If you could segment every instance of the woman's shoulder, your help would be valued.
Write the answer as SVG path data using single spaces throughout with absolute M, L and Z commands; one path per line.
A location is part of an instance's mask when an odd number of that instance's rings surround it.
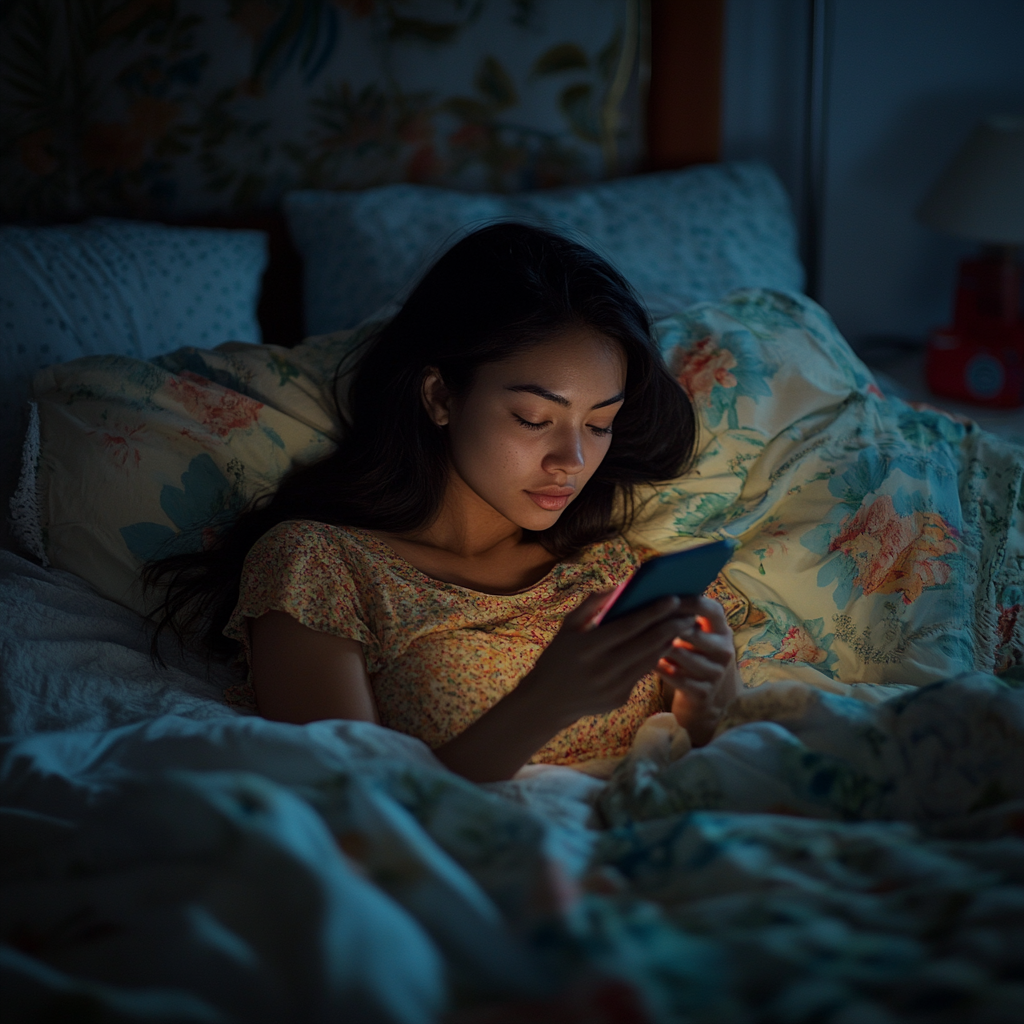
M 656 555 L 656 551 L 640 546 L 633 545 L 620 535 L 615 536 L 592 544 L 580 551 L 578 557 L 583 562 L 598 562 L 602 561 L 618 564 L 627 564 L 634 567 Z
M 313 561 L 320 565 L 335 565 L 339 563 L 360 563 L 370 555 L 368 544 L 360 532 L 349 528 L 312 520 L 292 519 L 278 523 L 261 536 L 250 551 L 249 561 L 304 562 Z
M 283 611 L 309 629 L 355 640 L 369 650 L 376 650 L 373 590 L 367 559 L 359 555 L 359 538 L 345 528 L 308 520 L 288 520 L 277 524 L 263 534 L 247 554 L 240 580 L 238 601 L 224 632 L 231 639 L 239 640 L 248 651 L 247 619 L 257 619 L 271 611 Z
M 600 586 L 614 586 L 632 574 L 635 570 L 648 556 L 646 549 L 635 548 L 619 535 L 586 546 L 559 564 L 556 574 L 560 588 L 575 582 L 578 576 L 580 581 L 590 581 Z

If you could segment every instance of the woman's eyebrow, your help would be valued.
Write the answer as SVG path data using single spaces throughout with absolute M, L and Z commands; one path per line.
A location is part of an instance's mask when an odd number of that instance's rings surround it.
M 508 391 L 529 393 L 566 407 L 571 406 L 571 402 L 563 396 L 548 390 L 538 385 L 528 384 L 505 386 Z M 618 403 L 624 399 L 624 391 L 606 400 L 592 406 L 592 410 L 594 410 Z
M 516 385 L 506 386 L 506 390 L 517 392 L 529 393 L 553 402 L 565 407 L 569 407 L 571 403 L 568 399 L 561 395 L 552 392 L 538 385 L 528 384 Z

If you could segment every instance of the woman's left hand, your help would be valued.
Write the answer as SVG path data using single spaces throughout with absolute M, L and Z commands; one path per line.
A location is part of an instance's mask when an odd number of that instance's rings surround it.
M 704 596 L 694 599 L 694 625 L 691 631 L 674 641 L 673 652 L 658 663 L 658 673 L 663 682 L 674 689 L 671 709 L 680 725 L 687 729 L 694 746 L 701 746 L 710 741 L 726 706 L 739 692 L 739 676 L 736 664 L 733 636 L 722 607 L 718 602 Z M 691 611 L 688 600 L 686 610 Z

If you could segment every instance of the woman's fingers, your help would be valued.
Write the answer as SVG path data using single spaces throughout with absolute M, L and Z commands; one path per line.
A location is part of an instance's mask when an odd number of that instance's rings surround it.
M 731 637 L 720 634 L 704 632 L 699 629 L 695 629 L 673 640 L 670 658 L 687 651 L 699 654 L 722 665 L 726 664 L 734 655 L 734 644 Z
M 722 676 L 723 666 L 699 656 L 688 655 L 684 656 L 667 656 L 660 659 L 657 666 L 657 670 L 669 684 L 677 688 L 684 686 L 688 681 L 713 684 Z
M 731 632 L 720 604 L 702 597 L 666 598 L 615 621 L 594 627 L 593 620 L 615 595 L 609 590 L 592 594 L 566 618 L 561 635 L 539 661 L 536 669 L 560 681 L 575 677 L 586 682 L 590 697 L 583 701 L 584 691 L 575 697 L 565 696 L 573 702 L 580 701 L 579 713 L 585 714 L 620 706 L 640 678 L 654 670 L 679 693 L 689 693 L 697 703 L 707 704 L 734 655 Z
M 705 620 L 700 626 L 703 632 L 724 635 L 731 635 L 732 630 L 728 623 L 723 607 L 719 602 L 709 598 L 702 596 L 698 599 L 695 615 Z
M 619 644 L 588 652 L 588 657 L 596 674 L 629 682 L 630 688 L 643 676 L 657 669 L 659 660 L 672 653 L 674 639 L 681 633 L 693 630 L 693 619 L 681 619 L 669 619 L 658 622 L 639 635 Z
M 594 649 L 603 653 L 608 653 L 618 648 L 625 647 L 644 637 L 674 630 L 672 637 L 693 627 L 693 618 L 680 612 L 678 598 L 665 598 L 645 608 L 641 609 L 611 623 L 602 623 L 593 633 Z M 666 642 L 672 641 L 670 636 Z
M 671 704 L 674 711 L 684 707 L 692 713 L 705 713 L 714 707 L 716 703 L 716 689 L 711 685 L 692 683 L 684 686 L 673 686 Z
M 674 642 L 672 650 L 663 657 L 659 663 L 659 672 L 662 672 L 668 681 L 677 686 L 686 678 L 711 682 L 721 677 L 723 670 L 729 666 L 734 656 L 733 647 L 729 639 L 712 634 L 703 634 L 693 638 L 693 644 L 683 641 L 687 646 L 680 646 L 678 641 Z
M 694 629 L 693 619 L 673 617 L 656 623 L 642 633 L 619 645 L 619 649 L 629 654 L 635 653 L 637 657 L 647 656 L 651 665 L 661 657 L 673 653 L 675 640 L 681 635 L 689 635 Z

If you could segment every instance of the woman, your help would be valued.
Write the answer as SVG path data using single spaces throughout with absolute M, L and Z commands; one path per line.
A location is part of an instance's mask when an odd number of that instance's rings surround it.
M 567 764 L 624 753 L 643 719 L 669 705 L 697 743 L 706 742 L 738 684 L 732 636 L 721 605 L 707 598 L 671 598 L 595 629 L 591 624 L 612 590 L 648 555 L 624 542 L 636 485 L 678 476 L 693 457 L 695 423 L 691 403 L 661 363 L 644 309 L 623 277 L 590 250 L 548 232 L 518 224 L 497 224 L 468 235 L 440 258 L 360 358 L 352 384 L 350 426 L 337 451 L 317 464 L 292 471 L 269 501 L 242 515 L 208 552 L 158 562 L 147 570 L 147 581 L 167 586 L 163 622 L 203 626 L 209 644 L 244 651 L 259 712 L 269 719 L 299 723 L 332 718 L 372 721 L 423 738 L 447 767 L 475 781 L 506 779 L 530 760 Z

